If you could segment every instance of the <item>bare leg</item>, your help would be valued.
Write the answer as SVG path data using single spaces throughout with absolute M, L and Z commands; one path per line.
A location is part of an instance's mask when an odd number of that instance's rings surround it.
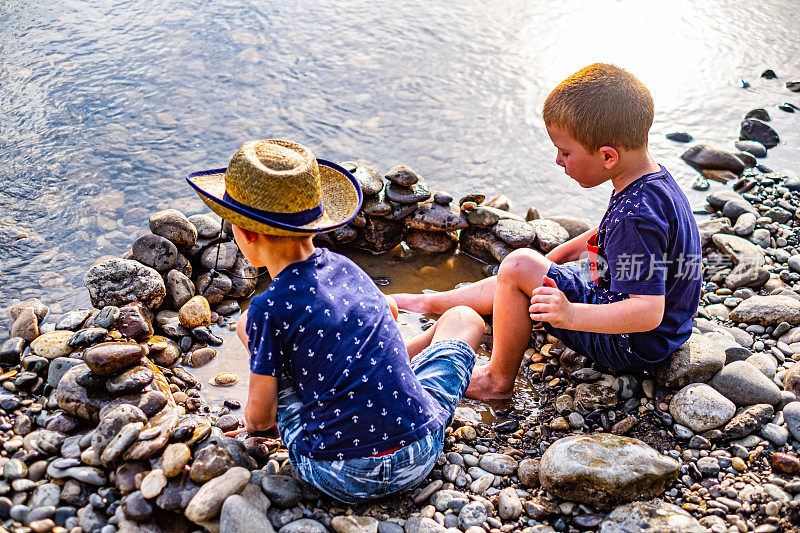
M 457 306 L 445 312 L 433 326 L 410 341 L 406 344 L 410 359 L 415 356 L 434 342 L 447 339 L 463 340 L 475 350 L 479 345 L 484 331 L 485 323 L 478 313 L 470 308 L 463 306 Z
M 528 311 L 532 290 L 541 285 L 543 275 L 547 273 L 551 262 L 539 253 L 529 249 L 519 249 L 508 255 L 501 264 L 497 279 L 493 310 L 493 329 L 494 341 L 491 359 L 488 365 L 474 368 L 471 382 L 466 394 L 471 398 L 482 399 L 498 399 L 507 398 L 513 395 L 515 380 L 524 351 L 530 339 L 532 324 Z
M 447 310 L 458 305 L 463 305 L 471 308 L 481 315 L 487 315 L 492 313 L 494 296 L 497 282 L 497 276 L 492 276 L 472 284 L 445 292 L 426 294 L 414 294 L 400 293 L 392 295 L 396 301 L 399 308 L 414 312 L 442 314 Z

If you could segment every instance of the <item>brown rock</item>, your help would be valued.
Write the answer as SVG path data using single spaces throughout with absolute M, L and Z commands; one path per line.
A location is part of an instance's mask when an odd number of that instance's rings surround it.
M 412 230 L 407 233 L 404 241 L 412 248 L 429 253 L 445 253 L 454 250 L 458 244 L 458 235 L 454 232 Z
M 180 324 L 189 329 L 192 329 L 199 326 L 209 326 L 211 323 L 211 311 L 209 301 L 203 296 L 194 296 L 183 305 L 179 311 L 179 318 Z
M 118 321 L 118 330 L 124 337 L 137 340 L 144 340 L 148 339 L 153 335 L 152 318 L 152 314 L 149 309 L 139 302 L 133 302 L 119 307 L 120 317 Z
M 146 354 L 146 349 L 142 346 L 134 343 L 112 342 L 104 342 L 88 348 L 84 353 L 84 360 L 87 366 L 96 374 L 103 376 L 117 373 L 131 366 L 137 365 Z
M 800 362 L 796 362 L 786 372 L 784 379 L 784 390 L 794 393 L 797 398 L 800 398 Z
M 789 453 L 777 452 L 772 455 L 772 465 L 773 469 L 785 474 L 795 474 L 800 473 L 800 459 L 796 456 Z
M 18 337 L 23 339 L 29 343 L 36 339 L 39 335 L 38 319 L 33 309 L 29 308 L 24 308 L 19 313 L 10 330 L 10 338 Z
M 433 202 L 418 206 L 414 214 L 405 221 L 409 228 L 426 231 L 454 231 L 468 227 L 467 220 L 462 211 L 456 206 L 444 206 Z

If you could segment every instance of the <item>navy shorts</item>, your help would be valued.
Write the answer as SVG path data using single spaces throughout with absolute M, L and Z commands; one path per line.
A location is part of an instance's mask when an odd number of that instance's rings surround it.
M 639 371 L 652 368 L 653 364 L 639 357 L 632 351 L 627 334 L 608 334 L 561 329 L 554 327 L 546 322 L 542 322 L 545 330 L 562 341 L 565 345 L 595 362 L 610 369 L 620 371 Z M 569 266 L 552 263 L 547 275 L 555 281 L 558 287 L 571 303 L 606 304 L 615 300 L 609 299 L 604 299 L 592 288 L 595 284 L 577 270 Z

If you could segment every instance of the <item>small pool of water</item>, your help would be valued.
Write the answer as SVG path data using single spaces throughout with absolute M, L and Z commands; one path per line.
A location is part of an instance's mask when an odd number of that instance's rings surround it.
M 380 286 L 381 290 L 387 294 L 402 292 L 420 292 L 424 290 L 442 291 L 451 289 L 463 283 L 469 283 L 482 279 L 482 264 L 460 253 L 434 256 L 418 253 L 398 247 L 387 255 L 377 256 L 351 249 L 340 250 L 362 267 Z M 217 348 L 218 356 L 202 368 L 188 368 L 203 384 L 202 390 L 205 397 L 212 405 L 221 403 L 224 399 L 235 399 L 243 405 L 246 403 L 249 377 L 249 364 L 248 353 L 237 337 L 234 328 L 238 315 L 229 318 L 230 326 L 213 327 L 214 333 L 224 339 L 223 345 Z M 497 419 L 496 412 L 510 410 L 534 414 L 538 406 L 538 396 L 526 378 L 519 376 L 515 395 L 511 400 L 484 402 L 466 399 L 462 402 L 463 414 L 488 423 Z M 407 340 L 421 333 L 426 325 L 437 317 L 400 310 L 398 321 L 402 335 Z M 211 384 L 214 376 L 224 372 L 235 372 L 239 377 L 239 381 L 231 387 L 222 387 Z M 477 365 L 488 364 L 490 353 L 485 345 L 479 349 Z

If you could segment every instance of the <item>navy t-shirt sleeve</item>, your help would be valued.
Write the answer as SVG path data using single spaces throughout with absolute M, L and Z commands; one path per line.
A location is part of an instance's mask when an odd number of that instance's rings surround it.
M 615 292 L 644 295 L 662 295 L 666 294 L 665 281 L 668 264 L 665 253 L 667 249 L 667 235 L 664 229 L 647 218 L 629 215 L 616 224 L 608 236 L 605 247 L 611 281 L 610 289 Z
M 275 327 L 273 319 L 269 313 L 259 308 L 251 306 L 247 320 L 248 348 L 250 355 L 250 369 L 252 373 L 261 375 L 278 377 L 278 358 L 280 351 L 280 337 L 275 334 L 280 331 Z

